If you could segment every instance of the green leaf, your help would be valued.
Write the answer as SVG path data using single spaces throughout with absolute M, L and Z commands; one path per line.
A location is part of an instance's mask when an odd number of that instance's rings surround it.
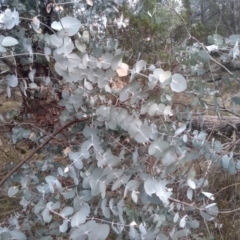
M 137 231 L 134 227 L 130 225 L 129 231 L 129 235 L 131 239 L 136 239 L 136 235 L 138 235 Z
M 35 84 L 37 83 L 30 83 L 29 86 L 30 89 L 37 89 L 38 91 L 39 87 Z
M 177 240 L 183 238 L 185 238 L 191 233 L 189 229 L 181 229 L 183 230 L 176 231 L 172 236 L 172 240 Z
M 214 200 L 214 195 L 212 193 L 206 192 L 202 192 L 202 194 L 206 196 L 208 198 L 212 200 Z
M 91 54 L 92 53 L 97 59 L 101 58 L 102 54 L 102 48 L 96 47 L 92 48 Z
M 93 229 L 90 233 L 88 239 L 91 240 L 106 240 L 108 235 L 109 235 L 110 229 L 109 225 L 105 224 L 96 224 Z
M 214 151 L 216 151 L 217 153 L 221 153 L 220 152 L 222 149 L 222 145 L 220 141 L 215 141 L 214 146 Z
M 42 213 L 43 218 L 44 222 L 49 223 L 51 222 L 52 218 L 52 216 L 47 208 L 45 208 Z
M 80 60 L 80 58 L 74 53 L 69 54 L 66 56 L 63 54 L 58 54 L 56 50 L 54 50 L 53 53 L 53 55 L 56 61 L 61 64 L 66 68 L 72 69 L 73 68 L 78 67 Z
M 212 221 L 218 216 L 218 212 L 219 212 L 218 208 L 215 203 L 213 206 L 211 203 L 209 206 L 204 206 L 200 209 L 203 209 L 200 211 L 200 215 L 207 221 Z
M 188 186 L 192 189 L 196 189 L 196 184 L 194 180 L 190 179 L 188 179 L 187 182 Z
M 149 74 L 148 79 L 148 86 L 150 90 L 154 89 L 154 88 L 158 82 L 158 79 L 155 78 L 153 74 Z
M 90 69 L 94 69 L 98 68 L 97 65 L 98 61 L 95 57 L 90 55 L 88 58 L 88 66 Z
M 102 68 L 105 69 L 107 69 L 111 67 L 111 64 L 113 59 L 113 55 L 109 53 L 105 53 L 100 59 L 101 65 L 102 63 Z
M 10 231 L 10 233 L 11 239 L 18 240 L 26 240 L 27 238 L 24 233 L 19 230 L 14 230 Z
M 154 116 L 158 110 L 158 104 L 157 103 L 153 103 L 150 107 L 148 111 L 148 113 L 150 116 Z
M 170 79 L 172 75 L 170 71 L 164 71 L 163 69 L 157 68 L 153 71 L 153 73 L 154 77 L 160 81 L 160 83 L 164 83 L 167 79 Z
M 187 126 L 186 124 L 182 124 L 182 126 L 175 131 L 174 136 L 175 137 L 179 135 L 185 131 Z
M 70 239 L 73 240 L 86 240 L 88 236 L 88 240 L 105 240 L 109 234 L 110 230 L 109 225 L 105 224 L 99 224 L 94 221 L 95 220 L 91 220 L 84 224 L 83 224 L 76 229 L 71 232 Z
M 59 226 L 59 228 L 60 232 L 65 233 L 68 229 L 68 223 L 69 223 L 68 219 L 64 219 L 62 225 Z
M 174 75 L 173 73 L 172 80 L 170 86 L 172 90 L 172 91 L 176 92 L 180 92 L 184 91 L 187 87 L 187 83 L 184 77 L 180 74 L 175 73 Z
M 2 46 L 7 47 L 14 46 L 18 44 L 19 43 L 18 40 L 10 36 L 7 36 L 6 38 L 5 36 L 1 43 Z
M 103 213 L 104 217 L 109 219 L 111 217 L 109 208 L 107 206 L 106 208 L 107 201 L 106 197 L 104 200 L 103 198 L 101 205 L 101 209 Z
M 222 164 L 223 168 L 228 169 L 229 165 L 229 163 L 230 159 L 229 159 L 228 155 L 224 155 L 222 158 Z
M 175 148 L 174 146 L 170 146 L 170 147 L 165 150 L 164 150 L 163 154 L 162 163 L 164 166 L 168 166 L 174 163 L 175 162 L 176 162 L 177 157 L 176 155 Z
M 63 17 L 59 22 L 55 21 L 51 24 L 51 27 L 56 30 L 58 31 L 63 30 L 65 35 L 70 36 L 72 36 L 76 34 L 79 30 L 81 26 L 81 22 L 76 18 L 75 17 L 71 17 L 67 16 L 69 17 Z
M 77 48 L 80 52 L 86 52 L 86 48 L 87 48 L 85 43 L 81 43 L 77 38 L 75 41 L 75 44 Z
M 6 9 L 4 12 L 2 19 L 2 21 L 7 29 L 12 29 L 14 26 L 19 24 L 19 15 L 18 11 L 15 10 L 15 8 L 12 12 L 10 9 Z
M 204 63 L 208 63 L 210 61 L 210 57 L 208 53 L 204 50 L 200 50 L 198 53 L 200 58 L 200 61 Z
M 90 210 L 90 208 L 88 204 L 87 203 L 83 203 L 82 206 L 81 206 L 79 211 L 75 213 L 72 217 L 71 224 L 72 227 L 77 227 L 84 223 L 86 220 L 87 216 L 89 216 Z
M 74 47 L 72 40 L 70 37 L 65 37 L 63 40 L 63 42 L 61 46 L 60 46 L 55 50 L 57 54 L 64 54 L 64 56 L 65 56 L 69 55 L 72 51 Z
M 185 215 L 186 216 L 182 217 L 179 223 L 179 225 L 182 229 L 183 228 L 186 226 L 186 218 L 189 216 Z
M 188 139 L 188 138 L 187 134 L 184 134 L 182 138 L 185 143 L 187 143 Z
M 131 175 L 124 175 L 126 174 L 123 175 L 114 182 L 111 189 L 113 191 L 117 190 L 122 184 L 126 184 L 131 177 Z
M 50 59 L 49 55 L 51 55 L 51 49 L 47 47 L 44 47 L 44 53 L 46 58 L 49 63 Z
M 120 101 L 122 101 L 122 102 L 127 100 L 129 97 L 130 93 L 129 89 L 130 91 L 129 86 L 125 86 L 121 91 L 119 97 Z
M 150 132 L 151 134 L 149 126 L 143 125 L 138 129 L 138 130 L 136 134 L 134 135 L 134 139 L 139 143 L 143 143 L 148 142 L 150 137 Z
M 89 36 L 89 31 L 85 30 L 84 32 L 83 30 L 82 39 L 83 41 L 87 43 L 89 42 L 90 34 Z
M 70 236 L 70 239 L 73 240 L 83 240 L 87 239 L 87 236 L 88 238 L 90 232 L 93 231 L 96 226 L 96 222 L 93 220 L 91 220 L 89 221 L 84 224 L 83 224 L 74 230 L 72 232 Z
M 30 78 L 31 82 L 34 82 L 34 76 L 36 72 L 36 69 L 35 68 L 33 69 L 28 73 L 28 77 Z
M 229 163 L 228 170 L 229 174 L 233 174 L 232 175 L 236 174 L 236 165 L 233 159 L 231 159 Z
M 7 75 L 6 78 L 8 86 L 12 87 L 16 87 L 18 84 L 18 77 L 17 79 L 16 75 Z
M 236 103 L 236 104 L 240 105 L 240 97 L 237 97 L 235 96 L 231 98 L 232 102 Z
M 63 41 L 62 37 L 58 36 L 60 35 L 54 34 L 50 36 L 50 41 L 53 46 L 57 47 L 57 48 L 62 46 L 63 45 Z
M 130 180 L 125 187 L 124 195 L 124 199 L 126 196 L 128 191 L 135 191 L 139 188 L 140 182 L 136 180 Z
M 149 196 L 153 196 L 151 195 L 157 192 L 156 191 L 158 185 L 158 181 L 155 179 L 149 179 L 145 181 L 144 184 L 144 188 L 146 192 Z
M 212 35 L 209 35 L 208 38 L 208 44 L 214 44 L 214 39 Z
M 93 89 L 93 85 L 85 79 L 84 82 L 84 88 L 86 88 L 86 89 L 91 91 Z
M 239 50 L 238 41 L 236 41 L 235 45 L 232 50 L 232 54 L 233 58 L 234 59 L 239 56 L 240 51 Z
M 68 189 L 63 192 L 61 192 L 61 194 L 64 198 L 65 199 L 70 199 L 74 198 L 75 194 L 75 189 L 70 189 L 72 188 Z
M 75 68 L 70 68 L 70 69 L 64 66 L 57 62 L 56 62 L 54 66 L 56 72 L 66 80 L 66 81 L 71 83 L 72 82 L 76 82 L 80 80 L 82 80 L 82 76 L 80 70 L 81 69 Z
M 69 158 L 72 162 L 73 160 L 74 166 L 78 169 L 82 169 L 83 165 L 82 160 L 82 156 L 81 152 L 70 152 L 69 154 Z
M 240 40 L 239 35 L 238 35 L 232 34 L 234 35 L 230 35 L 229 38 L 231 44 L 234 45 L 235 45 L 236 42 Z
M 120 65 L 121 62 L 122 64 L 122 54 L 117 54 L 119 55 L 114 56 L 111 62 L 111 66 L 112 70 L 115 70 L 113 71 L 117 70 Z
M 136 203 L 137 203 L 138 199 L 138 195 L 137 191 L 132 191 L 132 192 L 131 196 L 133 201 Z
M 105 198 L 106 194 L 106 190 L 107 186 L 105 182 L 101 181 L 99 185 L 101 196 L 103 199 Z
M 171 191 L 166 188 L 166 184 L 168 184 L 168 181 L 166 180 L 161 180 L 157 181 L 156 179 L 147 179 L 144 183 L 144 188 L 146 192 L 149 196 L 152 196 L 152 194 L 156 194 L 160 200 L 161 200 L 164 205 L 168 205 L 169 204 L 169 200 L 168 200 L 172 193 Z
M 65 217 L 73 214 L 73 208 L 71 207 L 67 207 L 69 206 L 65 207 L 61 210 L 60 215 L 64 218 Z
M 146 235 L 147 232 L 143 224 L 141 223 L 139 226 L 139 230 L 142 235 Z
M 192 200 L 193 194 L 193 190 L 190 188 L 188 188 L 187 191 L 187 197 L 191 202 Z
M 135 72 L 138 73 L 144 69 L 146 69 L 146 62 L 144 60 L 140 60 L 136 63 L 135 68 Z
M 240 160 L 237 160 L 236 167 L 239 171 L 240 169 Z
M 198 229 L 200 225 L 199 221 L 195 220 L 187 220 L 186 222 L 186 226 L 193 229 Z
M 19 188 L 15 186 L 13 186 L 9 188 L 8 191 L 8 196 L 11 197 L 15 196 L 18 192 L 19 190 Z
M 154 140 L 150 145 L 148 149 L 149 156 L 150 155 L 152 155 L 156 157 L 157 158 L 163 157 L 163 152 L 169 147 L 169 143 L 167 141 L 163 141 L 160 139 L 156 139 L 158 140 Z
M 168 240 L 169 238 L 164 234 L 161 233 L 156 236 L 156 240 Z

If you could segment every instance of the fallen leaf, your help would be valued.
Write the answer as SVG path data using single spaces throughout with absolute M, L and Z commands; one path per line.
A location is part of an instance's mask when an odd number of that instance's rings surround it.
M 91 6 L 93 6 L 93 1 L 91 0 L 86 0 L 86 3 Z
M 29 137 L 30 140 L 34 141 L 36 138 L 36 134 L 33 132 L 32 131 Z
M 46 12 L 49 13 L 52 11 L 52 7 L 53 5 L 54 4 L 50 3 L 46 6 Z
M 33 16 L 32 23 L 33 24 L 37 26 L 39 26 L 40 21 L 39 20 L 36 16 L 34 18 Z
M 55 5 L 57 6 L 55 6 L 55 10 L 56 12 L 60 11 L 60 12 L 64 10 L 62 6 Z
M 121 63 L 117 70 L 116 71 L 119 77 L 123 77 L 128 75 L 128 71 L 129 67 L 126 63 Z
M 112 84 L 112 89 L 116 89 L 121 90 L 123 88 L 125 88 L 123 87 L 127 84 L 126 83 L 122 81 L 118 76 L 117 78 L 115 78 Z
M 69 147 L 66 147 L 63 151 L 64 155 L 67 156 L 68 156 L 68 155 L 71 150 Z

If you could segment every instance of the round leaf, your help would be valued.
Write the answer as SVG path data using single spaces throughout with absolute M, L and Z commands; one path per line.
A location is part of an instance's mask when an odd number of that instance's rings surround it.
M 19 230 L 12 230 L 11 232 L 10 230 L 11 239 L 18 240 L 26 240 L 27 238 L 24 233 Z M 5 238 L 3 238 L 1 239 L 5 239 Z M 6 240 L 7 239 L 9 238 L 6 238 Z
M 170 86 L 172 90 L 172 91 L 176 92 L 180 92 L 184 91 L 187 87 L 187 83 L 185 78 L 180 74 L 177 74 L 177 73 L 172 76 L 172 81 L 170 85 Z
M 199 54 L 200 60 L 204 63 L 208 63 L 210 61 L 210 57 L 208 53 L 204 50 L 200 50 L 198 54 Z
M 19 190 L 18 187 L 14 186 L 13 186 L 9 188 L 8 191 L 8 196 L 11 197 L 12 197 L 17 194 Z
M 111 63 L 111 66 L 113 70 L 117 70 L 120 65 L 122 61 L 122 54 L 120 54 L 115 56 L 114 56 Z
M 6 80 L 7 78 L 7 84 L 11 87 L 16 87 L 18 84 L 18 80 L 16 76 L 14 75 L 7 75 Z
M 7 47 L 14 46 L 18 44 L 18 40 L 10 36 L 8 36 L 4 38 L 1 44 L 2 46 Z
M 72 36 L 76 34 L 79 30 L 80 26 L 81 28 L 81 24 L 80 22 L 77 18 L 73 17 L 65 17 L 61 19 L 60 22 L 58 22 L 54 21 L 51 26 L 54 29 L 59 31 L 63 29 L 64 29 L 64 33 L 68 36 Z

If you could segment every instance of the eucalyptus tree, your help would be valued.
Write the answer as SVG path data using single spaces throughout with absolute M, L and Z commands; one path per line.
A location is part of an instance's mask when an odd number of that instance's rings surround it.
M 117 35 L 107 33 L 110 29 L 127 30 L 127 22 L 122 1 L 95 1 L 87 0 L 83 2 L 69 3 L 43 2 L 39 8 L 45 8 L 45 12 L 54 15 L 50 26 L 36 14 L 41 9 L 29 11 L 30 17 L 23 16 L 25 9 L 21 4 L 9 5 L 2 13 L 3 28 L 0 37 L 1 58 L 9 68 L 7 74 L 2 76 L 1 86 L 5 88 L 7 96 L 11 98 L 12 92 L 18 89 L 23 99 L 21 120 L 14 117 L 10 120 L 1 116 L 2 123 L 12 126 L 10 140 L 15 145 L 24 140 L 32 141 L 35 146 L 27 157 L 14 164 L 5 165 L 10 171 L 0 180 L 0 185 L 10 197 L 19 199 L 22 211 L 11 216 L 2 223 L 0 229 L 0 239 L 38 239 L 42 240 L 58 238 L 73 239 L 179 239 L 192 234 L 203 222 L 216 220 L 219 212 L 213 193 L 208 190 L 207 172 L 199 177 L 193 163 L 202 157 L 222 167 L 231 174 L 235 174 L 240 167 L 239 161 L 232 151 L 226 152 L 220 141 L 208 137 L 207 132 L 199 128 L 193 130 L 193 123 L 196 119 L 192 111 L 187 108 L 182 111 L 173 110 L 174 95 L 186 91 L 197 94 L 201 103 L 201 94 L 208 88 L 186 79 L 188 75 L 204 74 L 206 63 L 214 60 L 210 52 L 226 45 L 232 50 L 229 59 L 239 58 L 238 36 L 225 39 L 218 35 L 209 36 L 211 47 L 202 45 L 199 41 L 191 47 L 185 43 L 175 48 L 176 59 L 184 71 L 179 73 L 160 68 L 153 62 L 148 63 L 141 58 L 131 60 L 132 65 L 128 64 L 132 49 L 122 48 Z M 145 18 L 158 20 L 157 14 L 142 9 Z M 166 14 L 167 5 L 156 5 L 156 12 Z M 173 4 L 169 9 L 179 17 L 179 23 L 184 20 Z M 220 118 L 222 109 L 215 100 L 216 112 Z M 65 4 L 71 4 L 73 12 L 65 10 Z M 40 155 L 38 160 L 32 160 L 35 153 Z M 232 102 L 239 104 L 239 99 L 235 97 Z M 202 118 L 200 113 L 198 117 L 201 124 Z M 160 16 L 159 28 L 162 21 Z

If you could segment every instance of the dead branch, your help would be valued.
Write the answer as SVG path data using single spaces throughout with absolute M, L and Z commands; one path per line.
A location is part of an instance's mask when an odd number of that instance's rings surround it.
M 28 156 L 17 164 L 7 175 L 3 177 L 3 178 L 0 182 L 0 187 L 6 182 L 8 178 L 20 168 L 23 164 L 28 162 L 32 157 L 35 153 L 36 153 L 49 142 L 58 134 L 66 128 L 76 123 L 83 122 L 84 122 L 90 119 L 90 117 L 86 117 L 88 118 L 79 119 L 81 120 L 77 119 L 76 119 L 68 123 L 67 123 L 58 129 L 47 139 L 30 153 L 29 156 Z

